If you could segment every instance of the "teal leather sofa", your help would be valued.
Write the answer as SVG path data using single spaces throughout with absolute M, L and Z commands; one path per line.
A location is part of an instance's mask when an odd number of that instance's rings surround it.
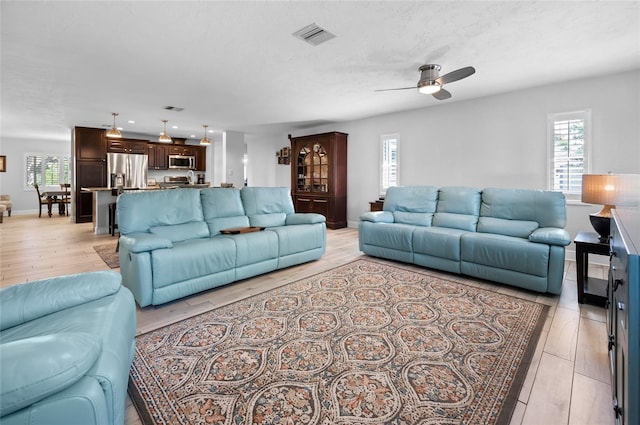
M 556 294 L 561 293 L 564 269 L 565 247 L 571 243 L 570 235 L 564 228 L 566 224 L 566 207 L 564 194 L 558 192 L 534 190 L 460 187 L 406 186 L 388 188 L 382 211 L 362 213 L 359 224 L 359 248 L 365 254 L 489 280 L 535 291 Z
M 161 304 L 239 280 L 287 267 L 318 259 L 324 254 L 326 246 L 325 216 L 311 213 L 295 213 L 289 189 L 282 187 L 245 187 L 240 190 L 232 188 L 177 189 L 123 193 L 117 198 L 117 217 L 120 234 L 120 266 L 124 285 L 128 287 L 141 307 Z M 264 231 L 236 234 L 221 234 L 223 230 L 249 226 L 264 227 Z
M 58 277 L 10 286 L 0 290 L 0 424 L 58 425 L 123 424 L 128 377 L 135 349 L 136 309 L 132 293 L 122 286 L 120 273 L 111 271 L 101 271 Z

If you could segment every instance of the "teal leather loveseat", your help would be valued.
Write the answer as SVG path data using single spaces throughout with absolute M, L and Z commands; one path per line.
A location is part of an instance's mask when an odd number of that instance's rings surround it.
M 117 200 L 117 217 L 120 234 L 120 265 L 124 285 L 128 287 L 141 307 L 161 304 L 222 285 L 275 270 L 318 259 L 324 254 L 326 246 L 325 216 L 311 213 L 295 213 L 289 189 L 282 187 L 245 187 L 240 190 L 232 188 L 178 189 L 122 193 Z M 222 234 L 226 230 L 247 227 L 265 228 L 261 231 L 236 234 Z
M 136 322 L 135 302 L 130 291 L 121 286 L 121 274 L 111 271 L 99 271 L 35 281 L 3 288 L 0 292 L 0 421 L 3 425 L 85 425 L 124 424 L 125 402 L 129 372 L 134 355 Z
M 389 187 L 382 211 L 362 213 L 359 224 L 359 249 L 369 255 L 410 263 L 454 273 L 463 274 L 540 292 L 561 293 L 564 269 L 565 247 L 571 243 L 570 235 L 564 228 L 566 224 L 565 196 L 561 192 L 515 189 L 419 186 Z

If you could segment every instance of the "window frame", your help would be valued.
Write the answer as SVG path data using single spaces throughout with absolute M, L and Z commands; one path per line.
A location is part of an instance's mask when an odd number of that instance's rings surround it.
M 555 169 L 554 165 L 556 161 L 555 152 L 555 123 L 561 121 L 566 121 L 579 119 L 583 119 L 583 166 L 582 175 L 591 173 L 591 140 L 592 136 L 591 129 L 591 109 L 584 109 L 569 112 L 549 113 L 547 116 L 547 189 L 553 191 L 559 191 L 563 193 L 568 201 L 576 202 L 580 202 L 581 196 L 581 190 L 576 191 L 564 190 L 555 187 Z
M 389 134 L 384 134 L 380 135 L 379 165 L 379 189 L 380 195 L 385 195 L 388 187 L 396 186 L 400 185 L 400 133 L 391 133 Z M 385 162 L 386 144 L 388 140 L 395 140 L 395 167 L 396 171 L 395 176 L 395 184 L 385 186 L 389 179 L 385 179 L 386 175 L 385 167 L 387 167 Z
M 42 191 L 48 188 L 59 188 L 59 185 L 63 183 L 71 183 L 71 166 L 72 168 L 71 156 L 58 153 L 30 152 L 25 152 L 23 156 L 23 189 L 26 191 L 32 191 L 36 189 L 33 186 L 28 184 L 29 178 L 29 172 L 27 162 L 30 157 L 39 157 L 41 160 L 40 172 L 34 176 L 34 182 L 38 184 Z M 47 184 L 46 177 L 46 172 L 44 168 L 44 163 L 43 158 L 57 158 L 58 164 L 58 183 Z M 40 181 L 35 182 L 35 180 L 38 175 L 40 176 Z

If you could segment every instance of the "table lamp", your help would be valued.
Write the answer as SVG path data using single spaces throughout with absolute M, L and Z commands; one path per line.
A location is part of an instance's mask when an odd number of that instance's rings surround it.
M 603 205 L 602 210 L 589 216 L 591 224 L 600 237 L 600 242 L 607 242 L 610 232 L 610 225 L 611 209 L 617 206 L 622 206 L 637 205 L 640 199 L 640 175 L 620 174 L 616 175 L 612 174 L 582 174 L 582 190 L 581 201 L 585 203 Z

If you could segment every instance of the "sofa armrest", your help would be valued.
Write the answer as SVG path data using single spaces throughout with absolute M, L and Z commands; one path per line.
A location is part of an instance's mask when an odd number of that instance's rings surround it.
M 323 223 L 327 220 L 324 215 L 313 213 L 293 213 L 287 215 L 285 223 L 287 225 L 308 224 Z
M 174 246 L 170 239 L 154 234 L 150 233 L 137 232 L 126 235 L 121 235 L 119 241 L 120 245 L 126 248 L 130 252 L 136 253 L 143 252 L 152 251 L 156 249 L 170 248 Z
M 0 344 L 0 373 L 3 382 L 0 391 L 0 417 L 7 415 L 30 405 L 60 391 L 78 381 L 86 374 L 96 361 L 102 351 L 102 344 L 100 339 L 87 333 L 61 333 L 27 338 L 6 343 Z
M 566 230 L 558 228 L 546 227 L 544 228 L 539 228 L 533 231 L 529 237 L 529 240 L 532 242 L 550 244 L 548 245 L 568 246 L 571 242 L 570 234 Z
M 392 212 L 386 211 L 376 211 L 374 212 L 366 212 L 360 215 L 360 220 L 363 221 L 377 222 L 388 223 L 394 223 L 394 217 Z
M 121 287 L 121 275 L 114 271 L 98 271 L 57 277 L 10 286 L 0 290 L 0 329 L 6 329 L 64 309 L 102 298 L 116 293 Z

